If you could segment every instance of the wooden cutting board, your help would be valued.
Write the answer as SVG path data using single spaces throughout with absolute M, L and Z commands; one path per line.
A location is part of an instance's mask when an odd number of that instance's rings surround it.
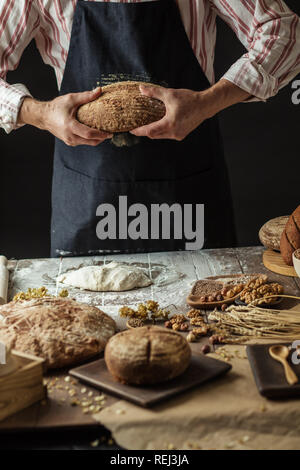
M 300 364 L 294 365 L 291 361 L 291 355 L 295 350 L 292 351 L 288 360 L 293 370 L 299 378 L 299 382 L 294 385 L 289 385 L 286 380 L 283 366 L 277 361 L 272 358 L 269 353 L 269 347 L 273 345 L 271 344 L 255 345 L 247 346 L 246 350 L 258 390 L 259 390 L 260 394 L 268 398 L 274 399 L 283 398 L 300 398 Z M 288 343 L 287 346 L 292 345 Z
M 107 369 L 104 358 L 90 363 L 70 370 L 70 375 L 95 387 L 144 407 L 149 407 L 183 392 L 197 385 L 200 385 L 226 373 L 231 369 L 231 365 L 222 361 L 207 357 L 203 355 L 193 355 L 188 369 L 180 376 L 170 381 L 163 383 L 150 386 L 135 386 L 125 385 L 115 381 Z
M 276 273 L 284 275 L 289 276 L 297 277 L 297 274 L 293 266 L 289 266 L 285 264 L 280 253 L 269 249 L 263 252 L 263 262 L 265 267 L 270 270 Z

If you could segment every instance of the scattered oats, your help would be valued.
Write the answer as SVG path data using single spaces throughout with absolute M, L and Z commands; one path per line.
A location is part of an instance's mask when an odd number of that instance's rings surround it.
M 89 411 L 93 412 L 95 410 L 95 406 L 94 405 L 90 405 L 89 407 Z
M 76 390 L 74 389 L 70 389 L 72 390 L 68 390 L 70 391 L 68 392 L 71 397 L 75 396 L 76 394 Z
M 91 397 L 93 396 L 93 392 L 91 391 L 89 391 L 88 396 Z
M 93 399 L 95 400 L 93 401 L 100 402 L 104 401 L 105 397 L 104 399 L 104 396 L 99 395 L 101 396 L 97 396 Z
M 187 448 L 188 447 L 191 449 L 197 450 L 201 450 L 202 449 L 201 446 L 198 445 L 198 444 L 191 442 L 187 442 L 186 446 L 187 444 Z
M 95 413 L 96 413 L 102 410 L 102 407 L 98 405 L 96 406 L 95 407 Z
M 81 388 L 81 393 L 84 394 L 85 394 L 87 390 L 84 386 L 84 388 Z
M 246 435 L 244 437 L 243 435 L 242 442 L 244 443 L 248 442 L 250 439 L 250 437 Z
M 68 391 L 70 388 L 69 386 L 65 386 L 64 389 Z
M 83 407 L 86 407 L 92 405 L 92 402 L 90 401 L 83 401 L 82 404 Z
M 167 445 L 167 449 L 170 450 L 175 450 L 176 449 L 174 445 L 175 444 L 170 443 Z
M 86 414 L 90 411 L 89 410 L 86 406 L 85 408 L 82 409 L 84 410 L 82 410 L 84 414 Z
M 225 448 L 230 449 L 234 447 L 235 446 L 235 442 L 228 442 L 230 443 L 225 444 Z
M 79 382 L 75 379 L 72 379 L 71 382 L 72 385 L 77 385 L 78 383 Z
M 70 376 L 66 376 L 64 379 L 65 382 L 70 382 L 71 379 Z
M 100 442 L 99 439 L 97 439 L 89 444 L 91 445 L 89 446 L 94 447 L 98 447 Z
M 126 412 L 122 409 L 117 409 L 116 412 L 116 414 L 121 415 L 119 414 L 123 414 Z

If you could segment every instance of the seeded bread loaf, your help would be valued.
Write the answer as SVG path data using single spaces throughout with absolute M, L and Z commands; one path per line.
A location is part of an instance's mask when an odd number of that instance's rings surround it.
M 282 233 L 285 227 L 288 220 L 289 216 L 282 216 L 270 220 L 264 224 L 261 228 L 259 232 L 259 238 L 261 242 L 266 248 L 271 249 L 276 251 L 280 251 L 280 242 Z
M 284 230 L 281 237 L 280 248 L 283 260 L 287 265 L 292 266 L 293 262 L 292 255 L 294 251 L 300 248 L 300 204 L 292 214 L 289 218 L 287 222 Z
M 186 340 L 181 334 L 159 327 L 147 326 L 124 331 L 116 335 L 110 339 L 105 349 L 105 359 L 108 369 L 115 379 L 123 383 L 134 384 L 138 385 L 145 384 L 153 384 L 170 380 L 180 375 L 185 371 L 189 364 L 191 355 L 191 350 Z
M 113 319 L 97 308 L 89 305 L 83 304 L 71 299 L 46 297 L 22 301 L 13 301 L 0 307 L 0 340 L 17 350 L 44 358 L 49 368 L 56 368 L 74 364 L 87 359 L 103 351 L 108 340 L 116 332 L 116 325 Z
M 77 117 L 80 122 L 90 127 L 111 133 L 120 133 L 127 132 L 141 126 L 149 124 L 160 119 L 165 115 L 166 109 L 162 101 L 142 95 L 139 89 L 140 82 L 123 81 L 102 87 L 102 93 L 100 97 L 89 103 L 80 106 L 77 113 Z M 141 83 L 146 86 L 157 86 L 150 83 Z

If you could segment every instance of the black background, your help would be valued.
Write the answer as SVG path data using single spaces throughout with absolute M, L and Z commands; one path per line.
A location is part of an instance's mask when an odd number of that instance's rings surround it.
M 232 188 L 239 246 L 255 245 L 259 243 L 257 236 L 259 227 L 269 218 L 290 213 L 300 202 L 299 186 L 300 162 L 298 147 L 299 135 L 299 115 L 300 107 L 292 104 L 292 90 L 290 84 L 275 97 L 266 102 L 240 104 L 223 111 L 220 115 L 221 126 Z M 1 209 L 0 252 L 9 257 L 22 258 L 45 257 L 49 256 L 50 199 L 53 147 L 53 139 L 51 135 L 29 126 L 26 126 L 7 135 L 1 128 L 0 133 L 1 169 Z M 42 100 L 51 99 L 57 95 L 56 81 L 53 70 L 48 66 L 44 65 L 34 44 L 32 42 L 26 50 L 17 70 L 8 74 L 7 80 L 11 83 L 25 83 L 35 97 Z M 216 75 L 219 79 L 229 67 L 244 51 L 243 47 L 230 29 L 222 21 L 218 21 L 218 38 L 216 56 Z M 300 16 L 299 0 L 287 0 L 286 3 Z

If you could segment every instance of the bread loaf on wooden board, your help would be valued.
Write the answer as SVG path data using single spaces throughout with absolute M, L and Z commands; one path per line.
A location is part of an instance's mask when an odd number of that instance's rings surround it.
M 80 106 L 77 112 L 77 117 L 80 122 L 90 127 L 111 133 L 127 132 L 141 126 L 146 125 L 161 119 L 166 114 L 166 109 L 164 103 L 160 100 L 143 95 L 139 89 L 140 84 L 147 86 L 159 86 L 149 83 L 125 81 L 102 87 L 102 93 L 100 97 L 89 103 Z
M 280 251 L 280 242 L 282 233 L 285 227 L 288 220 L 289 216 L 282 216 L 270 220 L 265 223 L 261 228 L 259 232 L 259 237 L 260 241 L 266 248 L 271 249 L 276 251 Z
M 284 261 L 287 265 L 292 266 L 293 262 L 292 255 L 294 251 L 300 248 L 300 204 L 291 215 L 288 220 L 285 227 L 281 237 L 280 248 L 281 253 Z
M 105 361 L 108 369 L 115 379 L 123 383 L 140 385 L 143 384 L 154 384 L 170 380 L 182 374 L 186 369 L 190 363 L 191 351 L 186 339 L 180 334 L 167 329 L 153 326 L 147 326 L 124 331 L 116 335 L 110 339 L 105 349 Z

